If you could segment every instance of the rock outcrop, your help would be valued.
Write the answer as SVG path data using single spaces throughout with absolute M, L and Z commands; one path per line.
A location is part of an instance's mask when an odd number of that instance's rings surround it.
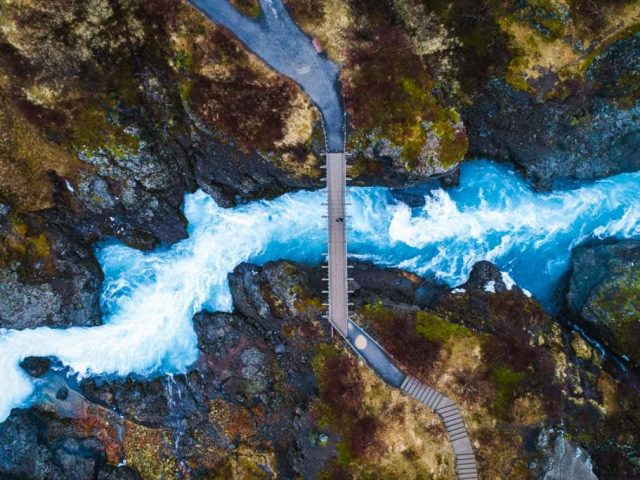
M 640 106 L 622 108 L 604 97 L 604 91 L 599 95 L 592 92 L 579 92 L 565 100 L 552 99 L 542 102 L 530 93 L 516 91 L 504 81 L 495 79 L 476 98 L 473 105 L 464 114 L 469 133 L 470 143 L 469 155 L 473 157 L 486 157 L 512 163 L 528 177 L 537 188 L 548 190 L 574 180 L 591 180 L 640 169 L 640 157 L 637 153 L 640 142 Z
M 44 478 L 62 480 L 71 478 L 86 479 L 90 478 L 128 480 L 140 479 L 139 475 L 126 466 L 107 466 L 103 444 L 95 437 L 66 436 L 65 431 L 68 427 L 62 419 L 41 418 L 33 412 L 17 412 L 4 422 L 0 434 L 0 470 L 3 476 L 10 478 L 21 478 L 28 479 Z M 55 439 L 42 436 L 45 425 L 49 433 L 53 432 Z
M 92 326 L 101 323 L 101 312 L 99 302 L 99 291 L 102 280 L 102 272 L 90 249 L 78 241 L 71 232 L 36 217 L 0 217 L 0 305 L 0 327 L 21 329 L 45 325 L 59 327 L 78 325 Z
M 572 256 L 572 271 L 566 298 L 569 309 L 578 320 L 589 327 L 597 337 L 617 354 L 627 356 L 635 365 L 640 365 L 640 344 L 637 339 L 640 334 L 640 255 L 640 241 L 619 241 L 582 246 L 575 249 Z
M 562 480 L 568 478 L 578 480 L 598 480 L 592 470 L 593 466 L 589 455 L 580 447 L 567 442 L 562 431 L 550 430 L 543 430 L 538 437 L 537 447 L 544 451 L 544 460 L 538 473 L 543 480 Z M 539 466 L 534 464 L 534 468 Z
M 543 4 L 530 1 L 516 2 L 512 5 L 486 9 L 484 13 L 493 19 L 496 30 L 508 34 L 503 50 L 510 59 L 506 65 L 495 65 L 490 60 L 485 68 L 499 67 L 480 88 L 473 88 L 473 101 L 462 112 L 469 138 L 469 155 L 511 162 L 529 178 L 538 189 L 548 189 L 576 180 L 590 180 L 640 169 L 638 149 L 640 142 L 639 66 L 640 36 L 632 19 L 638 16 L 638 5 L 633 2 L 619 2 L 600 7 L 579 0 L 568 6 L 563 2 L 552 0 Z M 473 50 L 464 53 L 471 58 L 480 53 Z

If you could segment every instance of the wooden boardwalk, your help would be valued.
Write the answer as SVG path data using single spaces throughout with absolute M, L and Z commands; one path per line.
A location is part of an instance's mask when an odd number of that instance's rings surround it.
M 347 339 L 348 333 L 348 285 L 347 262 L 346 223 L 345 203 L 346 185 L 346 156 L 344 152 L 326 153 L 326 174 L 328 201 L 328 233 L 329 237 L 328 248 L 328 317 L 333 326 Z
M 477 480 L 479 477 L 473 448 L 462 417 L 456 404 L 450 399 L 436 390 L 424 384 L 411 375 L 407 375 L 400 387 L 402 391 L 412 396 L 438 414 L 443 421 L 453 448 L 456 460 L 456 472 L 460 480 Z

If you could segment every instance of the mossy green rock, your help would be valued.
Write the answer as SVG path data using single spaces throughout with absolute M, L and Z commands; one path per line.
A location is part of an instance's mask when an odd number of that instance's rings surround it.
M 570 309 L 596 330 L 601 337 L 616 353 L 628 356 L 635 364 L 640 364 L 640 343 L 638 339 L 640 332 L 640 254 L 640 241 L 625 241 L 577 248 L 574 253 L 572 261 L 573 271 L 567 296 L 568 305 Z

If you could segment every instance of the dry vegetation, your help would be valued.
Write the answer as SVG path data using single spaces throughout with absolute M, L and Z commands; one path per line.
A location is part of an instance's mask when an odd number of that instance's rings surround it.
M 455 479 L 453 453 L 445 432 L 438 417 L 419 403 L 382 383 L 369 369 L 350 354 L 326 344 L 316 355 L 314 362 L 316 372 L 319 377 L 320 397 L 313 409 L 319 425 L 336 431 L 340 436 L 341 440 L 337 447 L 338 454 L 325 478 L 347 478 L 362 479 L 371 478 L 392 479 L 397 478 L 418 479 L 422 478 Z
M 520 311 L 522 306 L 510 305 L 510 300 L 496 295 L 491 298 L 491 313 L 481 310 L 473 314 L 464 295 L 455 295 L 455 303 L 443 305 L 436 311 L 398 314 L 380 305 L 367 306 L 360 313 L 362 319 L 368 323 L 382 343 L 401 364 L 412 373 L 449 396 L 460 406 L 478 453 L 483 474 L 488 478 L 519 478 L 528 469 L 524 447 L 526 431 L 533 431 L 543 425 L 557 421 L 560 407 L 560 385 L 556 375 L 565 367 L 555 361 L 555 356 L 561 349 L 559 330 L 549 334 L 540 332 L 539 323 L 548 320 L 541 311 L 531 310 Z M 463 319 L 467 325 L 479 326 L 474 317 L 491 318 L 495 329 L 493 334 L 479 333 L 459 324 Z M 531 338 L 532 331 L 544 336 L 547 344 L 538 346 Z

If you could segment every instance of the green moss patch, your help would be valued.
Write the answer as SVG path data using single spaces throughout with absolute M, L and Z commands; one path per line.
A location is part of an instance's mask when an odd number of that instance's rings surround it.
M 442 344 L 456 338 L 467 337 L 473 333 L 465 327 L 448 321 L 434 313 L 423 311 L 416 314 L 416 331 L 423 337 L 432 342 Z
M 611 331 L 613 346 L 622 353 L 628 355 L 635 363 L 640 363 L 640 347 L 637 340 L 640 335 L 640 270 L 630 268 L 612 279 L 608 280 L 594 292 L 593 297 L 589 302 L 590 313 L 595 314 L 603 328 Z
M 240 11 L 246 15 L 253 17 L 257 17 L 261 14 L 261 9 L 259 4 L 257 0 L 231 0 L 231 3 Z
M 111 155 L 115 158 L 122 158 L 128 155 L 136 154 L 140 147 L 140 141 L 136 135 L 109 119 L 107 112 L 99 107 L 84 109 L 74 120 L 74 129 L 72 143 L 76 150 L 91 153 L 99 150 Z
M 503 418 L 507 417 L 510 408 L 516 398 L 516 393 L 519 386 L 524 378 L 523 372 L 517 372 L 505 366 L 500 365 L 492 368 L 491 375 L 496 387 L 493 404 L 494 410 L 497 415 Z

